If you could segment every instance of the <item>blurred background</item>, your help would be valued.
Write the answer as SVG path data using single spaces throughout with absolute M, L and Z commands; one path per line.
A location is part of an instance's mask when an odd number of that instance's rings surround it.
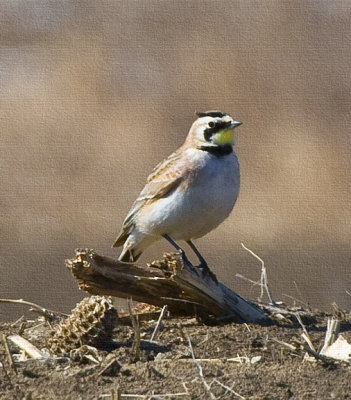
M 349 1 L 298 1 L 204 0 L 151 1 L 3 0 L 0 6 L 0 86 L 1 172 L 0 191 L 1 215 L 0 260 L 1 264 L 0 297 L 25 299 L 56 310 L 68 311 L 84 296 L 65 267 L 64 260 L 73 256 L 76 247 L 88 247 L 116 258 L 120 250 L 111 247 L 126 214 L 154 165 L 182 144 L 197 111 L 220 108 L 245 124 L 237 130 L 236 149 L 241 165 L 242 183 L 240 197 L 232 214 L 220 227 L 197 242 L 198 247 L 224 283 L 245 297 L 256 298 L 260 289 L 236 277 L 236 272 L 258 281 L 260 274 L 260 263 L 240 246 L 241 241 L 265 261 L 273 298 L 290 302 L 288 295 L 327 311 L 334 300 L 343 308 L 350 308 L 351 298 L 345 291 L 351 290 L 350 261 L 351 213 L 351 147 L 350 124 L 351 88 L 351 9 Z M 23 308 L 0 303 L 0 318 L 15 318 L 23 314 Z M 148 249 L 141 261 L 146 262 L 171 249 L 166 242 Z

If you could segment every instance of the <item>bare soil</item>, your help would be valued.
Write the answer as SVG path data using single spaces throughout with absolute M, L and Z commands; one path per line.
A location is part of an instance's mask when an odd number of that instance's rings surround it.
M 208 327 L 193 319 L 169 319 L 163 320 L 163 326 L 156 342 L 149 341 L 157 321 L 141 322 L 140 354 L 132 347 L 135 335 L 132 326 L 118 324 L 114 331 L 112 344 L 106 344 L 105 349 L 83 349 L 74 357 L 49 359 L 45 362 L 30 360 L 16 364 L 16 371 L 11 370 L 1 346 L 0 351 L 2 366 L 0 370 L 0 399 L 28 400 L 33 399 L 73 399 L 77 400 L 104 399 L 252 399 L 257 400 L 284 399 L 351 399 L 351 365 L 344 362 L 324 362 L 320 360 L 307 360 L 305 342 L 301 337 L 302 329 L 296 320 L 272 323 L 269 327 L 232 323 Z M 16 324 L 4 323 L 0 327 L 4 335 L 17 334 L 21 328 L 21 335 L 41 349 L 45 347 L 51 329 L 48 323 L 40 320 L 25 321 L 25 327 L 19 327 L 23 321 Z M 320 349 L 324 341 L 327 317 L 324 313 L 315 312 L 303 320 L 315 348 Z M 342 334 L 351 342 L 351 325 L 345 321 L 342 325 Z M 14 356 L 19 350 L 10 343 L 10 349 Z M 192 358 L 188 338 L 191 342 L 196 362 Z

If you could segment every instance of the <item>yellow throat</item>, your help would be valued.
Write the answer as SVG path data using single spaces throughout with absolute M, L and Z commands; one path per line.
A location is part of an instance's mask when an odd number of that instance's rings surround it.
M 230 144 L 230 145 L 234 144 L 234 134 L 233 129 L 228 129 L 217 132 L 212 138 L 212 142 L 217 145 L 223 145 Z

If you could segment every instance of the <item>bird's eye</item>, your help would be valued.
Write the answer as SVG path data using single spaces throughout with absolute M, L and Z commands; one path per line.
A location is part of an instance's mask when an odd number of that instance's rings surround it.
M 211 121 L 210 121 L 208 125 L 209 125 L 210 128 L 213 128 L 215 125 L 215 123 Z

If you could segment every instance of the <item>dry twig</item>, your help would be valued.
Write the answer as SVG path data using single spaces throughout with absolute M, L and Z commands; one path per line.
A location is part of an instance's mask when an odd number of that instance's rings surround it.
M 290 295 L 283 293 L 282 294 L 282 295 L 294 301 L 295 302 L 301 303 L 303 305 L 307 308 L 309 308 L 309 307 L 308 303 L 307 303 L 302 300 L 300 300 Z
M 160 315 L 155 328 L 153 332 L 150 340 L 153 341 L 155 341 L 158 335 L 161 328 L 161 323 L 163 318 L 165 314 L 167 309 L 167 305 L 164 305 L 160 313 Z
M 320 352 L 322 354 L 324 353 L 326 349 L 334 343 L 337 339 L 339 334 L 340 328 L 340 321 L 334 318 L 329 318 L 327 322 L 327 330 L 325 338 L 324 344 Z
M 21 321 L 21 325 L 23 324 L 22 320 L 24 319 L 24 315 L 21 316 L 21 317 L 16 320 L 16 321 L 11 324 L 11 327 L 13 327 L 20 323 Z
M 205 389 L 205 390 L 208 394 L 212 400 L 216 400 L 216 398 L 212 392 L 211 392 L 209 384 L 206 381 L 204 377 L 202 367 L 198 360 L 195 357 L 195 356 L 192 345 L 191 340 L 188 334 L 185 336 L 187 337 L 188 345 L 192 358 L 198 369 L 199 375 Z
M 296 351 L 296 347 L 286 342 L 280 340 L 276 338 L 271 338 L 270 340 L 275 342 L 283 346 L 292 351 Z
M 224 388 L 227 391 L 225 392 L 229 392 L 233 394 L 239 398 L 243 400 L 245 400 L 245 398 L 238 393 L 233 390 L 234 384 L 234 382 L 231 387 L 226 386 L 216 379 L 214 379 L 213 382 Z
M 299 314 L 300 313 L 295 313 L 295 315 L 303 330 L 302 337 L 307 343 L 309 347 L 305 347 L 307 352 L 318 360 L 322 361 L 325 365 L 329 365 L 333 363 L 334 361 L 330 358 L 327 357 L 322 354 L 317 352 L 314 347 L 311 340 L 306 328 L 303 323 Z
M 310 308 L 309 304 L 305 301 L 301 292 L 297 285 L 296 281 L 293 281 L 293 283 L 297 292 L 301 299 L 302 300 L 298 300 L 308 308 L 306 309 L 310 309 Z
M 133 299 L 128 299 L 128 306 L 134 332 L 134 338 L 131 351 L 132 359 L 133 363 L 139 360 L 140 356 L 140 350 L 141 332 L 139 319 L 138 314 L 135 314 L 133 305 L 132 300 Z
M 183 330 L 183 327 L 180 321 L 177 325 L 181 338 L 183 343 L 186 342 L 186 338 Z
M 38 313 L 43 316 L 44 316 L 44 318 L 50 321 L 56 319 L 56 315 L 68 316 L 67 314 L 47 309 L 39 305 L 32 302 L 26 301 L 22 299 L 8 299 L 0 298 L 0 303 L 8 303 L 26 305 L 31 307 L 30 310 Z
M 241 242 L 241 246 L 258 260 L 261 264 L 261 275 L 260 282 L 254 282 L 254 283 L 259 285 L 261 289 L 261 293 L 259 299 L 260 303 L 261 302 L 264 294 L 264 290 L 266 291 L 270 304 L 276 305 L 271 295 L 268 284 L 268 280 L 267 273 L 264 261 L 256 254 L 242 243 Z
M 121 397 L 117 397 L 117 400 L 125 398 L 136 399 L 154 400 L 158 399 L 169 398 L 178 397 L 189 396 L 189 392 L 179 392 L 181 393 L 177 393 L 157 394 L 148 395 L 132 394 L 126 394 L 120 393 L 119 396 Z M 100 399 L 108 397 L 112 397 L 111 393 L 107 394 L 103 394 L 99 396 Z
M 300 316 L 299 313 L 295 313 L 294 315 L 295 315 L 297 319 L 303 330 L 302 336 L 303 338 L 307 343 L 309 347 L 312 352 L 318 354 L 315 349 L 313 345 L 309 335 L 305 326 L 302 321 Z
M 15 372 L 16 372 L 16 367 L 13 360 L 12 355 L 9 348 L 8 344 L 7 339 L 4 333 L 0 333 L 0 339 L 3 344 L 4 349 L 6 354 L 6 358 L 9 365 L 11 369 Z

